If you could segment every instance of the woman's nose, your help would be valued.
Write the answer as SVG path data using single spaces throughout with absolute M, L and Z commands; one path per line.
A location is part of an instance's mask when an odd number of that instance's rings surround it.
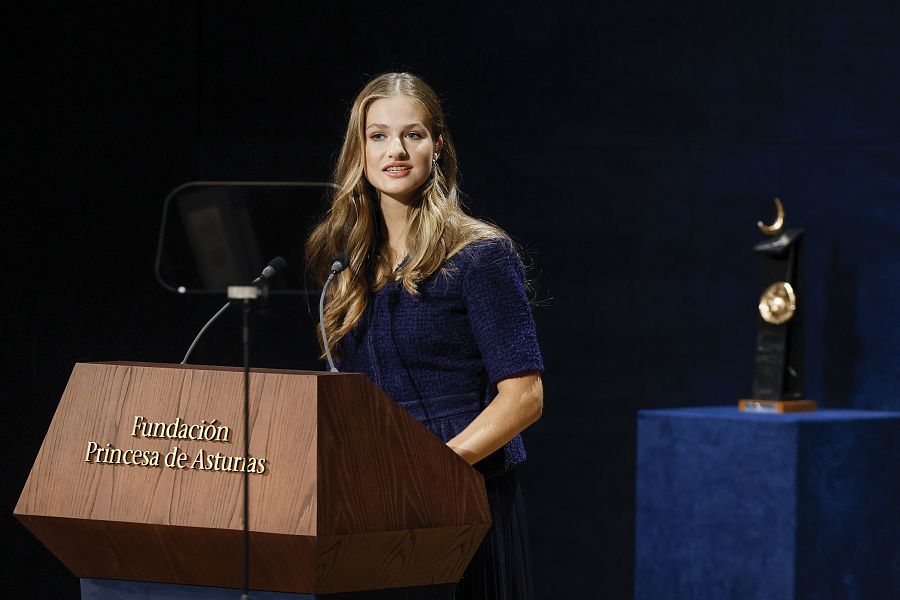
M 403 143 L 402 138 L 396 137 L 391 140 L 388 152 L 389 157 L 394 159 L 401 158 L 407 158 L 407 153 L 405 147 Z

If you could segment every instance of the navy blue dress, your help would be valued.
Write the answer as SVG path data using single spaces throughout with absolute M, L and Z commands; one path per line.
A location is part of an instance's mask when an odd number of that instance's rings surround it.
M 496 383 L 508 377 L 544 370 L 526 290 L 523 266 L 510 240 L 498 237 L 471 243 L 445 262 L 443 268 L 420 284 L 418 296 L 409 295 L 397 282 L 390 282 L 370 297 L 367 309 L 354 331 L 341 340 L 341 371 L 363 373 L 445 443 L 462 431 L 496 395 Z M 532 597 L 527 532 L 524 509 L 513 466 L 526 458 L 522 439 L 518 435 L 501 449 L 475 465 L 484 474 L 493 524 L 460 583 L 456 599 L 527 599 Z

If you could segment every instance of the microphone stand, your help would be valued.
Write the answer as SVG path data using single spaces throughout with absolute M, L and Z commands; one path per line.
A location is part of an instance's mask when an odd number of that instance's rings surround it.
M 250 318 L 253 301 L 268 296 L 268 283 L 272 277 L 286 268 L 286 261 L 279 256 L 272 259 L 259 276 L 248 286 L 228 286 L 227 291 L 228 300 L 203 327 L 194 339 L 180 364 L 185 364 L 199 340 L 208 327 L 236 301 L 240 301 L 242 306 L 243 381 L 243 423 L 244 427 L 243 460 L 243 577 L 244 581 L 242 600 L 249 600 L 249 569 L 250 541 L 249 518 L 249 472 L 247 467 L 249 459 L 250 413 L 249 409 L 250 381 Z
M 250 320 L 253 301 L 267 294 L 268 289 L 264 284 L 262 288 L 252 285 L 250 286 L 228 286 L 228 293 L 229 302 L 240 301 L 242 308 L 243 379 L 243 414 L 244 434 L 243 505 L 243 587 L 242 600 L 249 600 L 250 535 L 249 524 L 249 473 L 247 466 L 249 459 L 250 420 L 249 398 L 250 394 Z

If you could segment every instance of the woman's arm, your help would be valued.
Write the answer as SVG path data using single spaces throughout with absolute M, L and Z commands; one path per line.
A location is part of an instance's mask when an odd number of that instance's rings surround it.
M 446 444 L 471 465 L 481 460 L 500 448 L 519 433 L 537 420 L 542 415 L 543 397 L 542 379 L 539 373 L 535 372 L 504 379 L 497 383 L 498 394 L 484 410 L 461 432 Z

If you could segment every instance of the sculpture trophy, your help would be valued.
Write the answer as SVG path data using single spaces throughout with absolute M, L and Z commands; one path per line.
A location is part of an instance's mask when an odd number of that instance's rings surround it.
M 803 352 L 801 258 L 802 229 L 785 229 L 784 207 L 779 198 L 775 198 L 776 219 L 770 226 L 758 221 L 757 226 L 768 238 L 754 246 L 754 251 L 763 256 L 763 270 L 762 293 L 758 305 L 757 338 L 752 393 L 752 398 L 738 401 L 741 411 L 783 413 L 816 410 L 816 402 L 803 398 Z

